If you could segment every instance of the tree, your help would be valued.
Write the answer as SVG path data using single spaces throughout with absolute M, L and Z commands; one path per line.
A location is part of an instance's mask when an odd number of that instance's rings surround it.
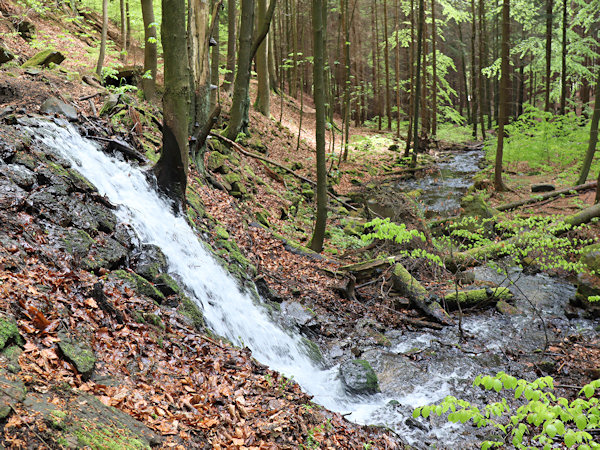
M 420 149 L 419 140 L 419 110 L 421 91 L 421 71 L 422 49 L 424 18 L 424 0 L 419 0 L 417 39 L 416 73 L 414 90 L 415 94 L 414 99 L 413 130 L 413 151 L 411 165 L 416 167 L 417 155 Z
M 546 7 L 546 65 L 545 88 L 545 95 L 544 108 L 546 112 L 550 112 L 550 94 L 551 72 L 552 46 L 552 39 L 553 7 L 553 0 L 547 0 Z
M 597 78 L 595 94 L 595 98 L 594 111 L 592 117 L 590 128 L 590 135 L 588 147 L 577 184 L 582 184 L 586 182 L 590 169 L 594 154 L 595 154 L 598 137 L 598 127 L 600 119 L 600 68 L 597 69 Z
M 316 129 L 315 133 L 316 139 L 317 193 L 317 214 L 312 238 L 309 247 L 316 252 L 322 252 L 325 233 L 327 216 L 327 173 L 325 153 L 325 88 L 324 73 L 325 69 L 324 60 L 324 30 L 327 16 L 326 3 L 322 0 L 312 0 L 312 14 L 314 61 L 313 70 L 315 107 L 316 113 Z
M 144 29 L 144 75 L 142 78 L 142 88 L 146 99 L 151 101 L 155 99 L 156 91 L 157 59 L 157 36 L 155 19 L 152 0 L 141 0 L 141 5 Z
M 164 79 L 165 91 L 163 97 L 163 143 L 160 157 L 153 169 L 159 188 L 175 201 L 178 206 L 184 202 L 187 183 L 188 159 L 188 112 L 189 86 L 186 31 L 186 5 L 185 0 L 162 0 L 162 19 L 161 34 L 164 56 Z
M 269 80 L 268 57 L 268 42 L 264 39 L 258 48 L 256 55 L 256 68 L 258 83 L 257 97 L 254 105 L 255 109 L 265 116 L 270 118 L 270 93 Z M 257 0 L 258 23 L 263 23 L 265 19 L 267 10 L 267 0 Z
M 102 15 L 103 19 L 102 23 L 101 40 L 100 46 L 99 55 L 96 68 L 96 74 L 101 77 L 104 60 L 105 56 L 108 27 L 108 0 L 103 0 L 102 7 Z
M 235 68 L 236 32 L 236 16 L 237 9 L 236 0 L 228 0 L 227 4 L 228 24 L 227 56 L 226 71 L 223 84 L 223 88 L 226 92 L 230 92 L 233 86 Z
M 562 58 L 561 81 L 561 91 L 560 110 L 560 114 L 564 115 L 566 111 L 566 103 L 567 81 L 567 69 L 566 65 L 567 53 L 567 16 L 568 18 L 567 10 L 567 0 L 563 0 L 563 12 L 562 35 Z
M 502 15 L 502 29 L 501 52 L 501 73 L 499 99 L 498 132 L 498 136 L 495 163 L 494 186 L 496 191 L 503 191 L 505 187 L 502 180 L 502 171 L 503 149 L 505 133 L 505 126 L 508 120 L 509 96 L 509 78 L 510 64 L 509 60 L 510 48 L 510 0 L 503 0 Z

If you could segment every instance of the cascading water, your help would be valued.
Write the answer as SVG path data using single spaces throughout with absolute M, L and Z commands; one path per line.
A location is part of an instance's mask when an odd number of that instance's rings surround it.
M 66 159 L 118 208 L 117 215 L 122 222 L 130 224 L 143 242 L 158 245 L 167 258 L 170 272 L 177 275 L 189 296 L 200 304 L 209 327 L 216 333 L 251 349 L 255 358 L 287 376 L 291 376 L 321 404 L 332 410 L 343 412 L 352 412 L 352 419 L 361 422 L 368 422 L 372 412 L 388 400 L 380 395 L 366 400 L 349 398 L 343 390 L 335 369 L 325 370 L 316 367 L 307 354 L 299 336 L 282 330 L 270 320 L 263 308 L 257 305 L 249 295 L 242 293 L 233 278 L 221 267 L 204 247 L 184 218 L 172 214 L 170 205 L 149 184 L 143 172 L 124 161 L 107 155 L 101 151 L 95 143 L 81 137 L 71 125 L 65 122 L 59 126 L 50 122 L 38 122 L 35 128 L 29 127 L 28 131 Z

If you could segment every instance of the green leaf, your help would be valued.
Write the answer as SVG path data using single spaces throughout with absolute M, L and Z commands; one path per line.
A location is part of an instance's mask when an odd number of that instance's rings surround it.
M 592 397 L 594 394 L 595 389 L 594 389 L 593 385 L 589 384 L 583 388 L 584 393 L 588 399 L 589 398 Z
M 502 382 L 498 379 L 495 379 L 493 382 L 492 386 L 493 388 L 496 392 L 500 392 L 501 391 L 503 386 Z
M 557 434 L 558 432 L 556 426 L 555 426 L 551 424 L 546 427 L 546 432 L 550 438 L 554 438 Z
M 576 425 L 580 430 L 584 430 L 587 424 L 587 420 L 585 416 L 586 415 L 581 414 L 577 416 L 576 416 L 574 420 L 574 421 Z
M 570 447 L 574 445 L 576 441 L 576 437 L 574 432 L 571 430 L 569 430 L 565 436 L 564 438 L 564 442 L 567 447 Z

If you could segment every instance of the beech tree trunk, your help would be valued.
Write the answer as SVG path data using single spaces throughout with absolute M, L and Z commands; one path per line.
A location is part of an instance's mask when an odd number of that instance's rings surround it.
M 146 99 L 150 101 L 154 101 L 156 94 L 157 57 L 157 33 L 156 26 L 151 25 L 155 23 L 155 19 L 152 0 L 141 0 L 141 5 L 144 28 L 144 69 L 145 75 L 142 79 L 142 88 Z
M 161 33 L 164 56 L 164 81 L 165 91 L 163 97 L 163 145 L 160 158 L 153 169 L 159 188 L 173 199 L 181 206 L 184 202 L 187 183 L 188 159 L 188 112 L 189 84 L 186 34 L 186 5 L 185 0 L 162 0 L 162 20 Z
M 224 78 L 223 87 L 224 91 L 228 93 L 232 91 L 235 69 L 235 63 L 236 59 L 235 55 L 236 47 L 236 39 L 237 9 L 236 0 L 228 0 L 227 4 L 228 22 L 227 58 L 226 67 L 226 73 Z
M 424 0 L 419 0 L 418 22 L 417 35 L 417 47 L 415 87 L 414 109 L 413 126 L 413 151 L 411 163 L 412 168 L 416 166 L 417 159 L 417 155 L 420 149 L 419 134 L 419 111 L 421 91 L 421 73 L 422 51 L 423 32 L 424 22 Z
M 598 139 L 598 127 L 600 119 L 600 69 L 598 69 L 595 93 L 594 111 L 592 117 L 590 128 L 590 135 L 588 147 L 577 184 L 583 184 L 587 179 L 595 152 Z
M 323 248 L 327 216 L 327 173 L 325 153 L 325 91 L 324 72 L 325 68 L 324 59 L 324 30 L 326 22 L 326 4 L 321 0 L 312 0 L 312 7 L 313 38 L 314 54 L 313 75 L 314 83 L 314 95 L 316 114 L 316 132 L 317 186 L 317 208 L 315 225 L 310 247 L 314 251 L 321 252 Z
M 103 20 L 102 24 L 101 39 L 99 54 L 96 69 L 96 74 L 101 77 L 104 60 L 105 56 L 108 26 L 108 0 L 103 0 L 102 7 L 102 14 Z
M 255 109 L 265 116 L 270 118 L 270 95 L 269 80 L 268 57 L 268 43 L 264 39 L 258 48 L 256 55 L 256 68 L 258 83 L 257 97 L 254 105 Z M 267 4 L 267 0 L 257 0 L 257 15 L 258 25 L 264 22 L 266 16 Z
M 508 103 L 510 95 L 509 89 L 509 76 L 510 67 L 509 63 L 510 43 L 510 0 L 503 0 L 502 15 L 502 30 L 501 53 L 501 74 L 499 98 L 498 133 L 497 149 L 496 154 L 495 163 L 494 186 L 497 191 L 503 191 L 505 187 L 502 180 L 502 170 L 503 150 L 505 133 L 504 129 L 508 119 Z

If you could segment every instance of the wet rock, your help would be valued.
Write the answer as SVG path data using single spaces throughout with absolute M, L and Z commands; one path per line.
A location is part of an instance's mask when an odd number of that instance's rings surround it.
M 522 314 L 522 311 L 510 304 L 503 300 L 499 300 L 496 304 L 496 308 L 501 314 L 510 316 L 513 315 L 517 315 Z
M 0 140 L 0 158 L 6 162 L 10 162 L 16 154 L 17 150 L 14 145 L 13 145 L 2 140 Z
M 169 274 L 165 273 L 160 273 L 154 280 L 154 285 L 163 295 L 167 296 L 178 295 L 180 296 L 184 293 L 178 284 Z
M 60 226 L 68 226 L 71 222 L 71 212 L 66 204 L 57 198 L 57 197 L 54 193 L 55 189 L 43 188 L 33 192 L 28 196 L 26 201 L 29 208 L 30 208 L 44 218 L 45 218 Z
M 13 53 L 5 47 L 1 45 L 0 46 L 0 65 L 10 61 L 14 59 L 15 57 Z
M 77 370 L 82 376 L 83 379 L 87 380 L 93 372 L 95 365 L 96 357 L 91 347 L 86 343 L 76 340 L 71 336 L 64 332 L 59 332 L 60 341 L 58 342 L 58 346 L 64 358 L 69 362 L 74 365 Z
M 99 115 L 101 116 L 105 115 L 109 113 L 116 107 L 119 102 L 120 95 L 116 94 L 109 94 L 105 102 L 100 110 Z
M 301 331 L 305 331 L 314 330 L 319 328 L 319 324 L 313 314 L 305 309 L 300 303 L 294 302 L 283 302 L 281 305 L 281 311 L 285 321 L 290 325 L 295 327 Z
M 11 345 L 2 351 L 1 355 L 4 360 L 6 367 L 10 372 L 14 373 L 18 373 L 21 369 L 19 362 L 19 355 L 23 352 L 22 348 L 17 345 Z
M 140 294 L 151 298 L 159 302 L 163 302 L 165 299 L 164 295 L 153 285 L 148 281 L 136 273 L 123 270 L 117 270 L 110 273 L 109 277 L 114 280 L 121 280 L 131 288 Z
M 70 121 L 77 121 L 78 117 L 76 109 L 72 106 L 65 103 L 61 101 L 55 97 L 50 97 L 44 101 L 40 107 L 40 113 L 52 115 L 57 114 L 64 116 Z
M 600 302 L 593 302 L 589 301 L 590 297 L 600 296 L 600 276 L 595 276 L 588 273 L 580 273 L 577 278 L 578 285 L 573 304 L 580 307 L 584 308 L 587 316 L 595 318 L 600 317 Z
M 3 313 L 0 313 L 0 350 L 4 349 L 10 344 L 14 344 L 23 345 L 24 342 L 22 337 L 20 336 L 17 324 L 14 318 Z
M 102 237 L 97 240 L 90 250 L 87 256 L 82 262 L 82 267 L 89 271 L 96 271 L 101 268 L 113 269 L 124 263 L 128 255 L 127 249 L 115 240 L 109 237 Z
M 13 207 L 22 205 L 27 197 L 27 192 L 21 188 L 16 184 L 12 181 L 6 178 L 0 177 L 0 209 L 8 209 Z
M 533 184 L 531 187 L 531 192 L 533 193 L 548 192 L 554 191 L 556 188 L 554 185 L 546 183 L 542 183 L 538 184 Z
M 201 332 L 205 332 L 205 323 L 204 318 L 202 312 L 200 308 L 195 302 L 191 300 L 186 296 L 181 296 L 181 301 L 177 309 L 177 313 L 193 328 Z
M 85 231 L 77 229 L 61 229 L 57 231 L 59 238 L 59 242 L 62 248 L 68 253 L 72 255 L 76 258 L 81 258 L 86 257 L 91 247 L 96 242 Z
M 15 164 L 8 164 L 0 166 L 0 172 L 6 177 L 11 180 L 19 186 L 24 189 L 28 190 L 32 187 L 36 180 L 35 174 L 24 166 L 19 165 Z
M 145 244 L 134 253 L 132 265 L 136 273 L 148 280 L 152 282 L 162 273 L 167 271 L 167 262 L 166 257 L 162 251 L 158 246 L 151 244 Z
M 134 229 L 129 224 L 123 223 L 115 223 L 113 232 L 113 236 L 115 240 L 116 240 L 124 246 L 129 249 L 135 247 L 139 247 L 141 243 Z M 111 231 L 103 230 L 106 232 L 110 232 Z
M 319 365 L 324 365 L 324 358 L 322 354 L 318 345 L 310 339 L 304 337 L 300 339 L 304 346 L 304 350 L 308 357 L 314 362 Z
M 81 202 L 74 200 L 69 202 L 70 206 L 72 222 L 73 226 L 84 230 L 89 233 L 94 233 L 99 229 L 99 224 L 89 207 L 89 206 Z
M 49 49 L 40 52 L 35 55 L 24 63 L 21 67 L 24 69 L 33 67 L 38 66 L 48 67 L 51 63 L 59 65 L 65 60 L 65 56 L 60 52 Z
M 343 362 L 340 367 L 339 372 L 343 386 L 349 393 L 358 395 L 365 394 L 372 394 L 380 392 L 377 376 L 371 366 L 366 360 L 359 359 Z
M 482 218 L 492 218 L 495 214 L 495 210 L 488 205 L 485 201 L 482 195 L 478 194 L 472 194 L 464 196 L 461 200 L 461 207 L 463 210 L 462 216 L 468 216 Z
M 4 419 L 11 413 L 14 404 L 24 401 L 26 394 L 26 390 L 23 382 L 19 379 L 12 379 L 8 374 L 3 371 L 0 371 L 0 385 L 3 389 L 0 389 L 0 419 Z

